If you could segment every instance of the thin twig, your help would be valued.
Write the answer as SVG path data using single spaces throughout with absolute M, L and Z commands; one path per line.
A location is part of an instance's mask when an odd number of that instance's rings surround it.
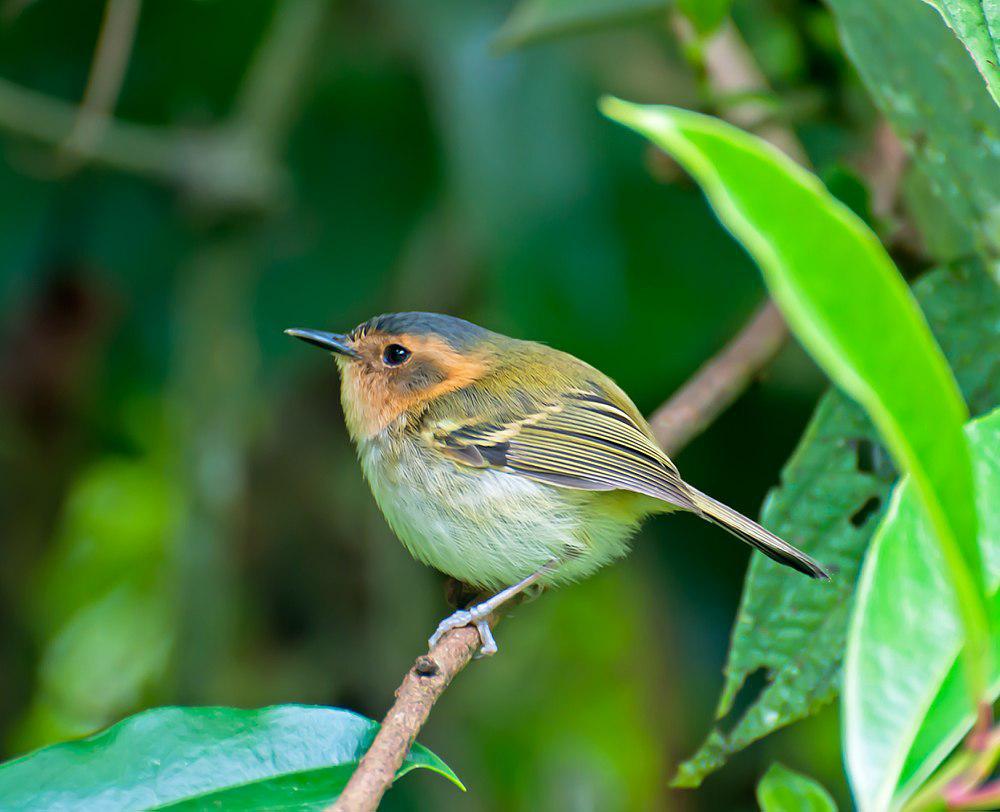
M 92 66 L 83 97 L 77 111 L 77 117 L 73 127 L 62 146 L 64 152 L 61 170 L 66 171 L 73 169 L 101 137 L 116 106 L 132 51 L 141 8 L 141 0 L 107 0 Z
M 753 96 L 772 92 L 751 51 L 731 20 L 726 21 L 713 33 L 703 40 L 695 31 L 691 23 L 678 12 L 671 15 L 670 24 L 679 41 L 692 52 L 697 52 L 714 96 L 721 99 L 727 98 L 744 97 L 743 101 L 726 105 L 719 113 L 722 117 L 743 128 L 754 132 L 780 149 L 802 165 L 809 166 L 809 160 L 801 143 L 791 128 L 770 118 L 774 108 Z
M 376 809 L 437 700 L 452 680 L 471 660 L 480 645 L 479 632 L 473 627 L 463 627 L 446 633 L 428 653 L 417 658 L 396 693 L 396 700 L 382 723 L 381 729 L 338 799 L 330 808 L 331 812 L 369 812 Z
M 788 334 L 785 322 L 778 308 L 769 301 L 759 309 L 743 329 L 724 348 L 701 367 L 694 376 L 651 415 L 649 421 L 657 440 L 669 455 L 675 455 L 705 428 L 743 392 L 757 374 L 780 350 Z
M 283 148 L 307 87 L 307 71 L 325 34 L 331 7 L 329 0 L 285 0 L 276 10 L 270 33 L 255 54 L 237 95 L 232 116 L 232 124 L 254 142 L 258 149 L 278 153 Z

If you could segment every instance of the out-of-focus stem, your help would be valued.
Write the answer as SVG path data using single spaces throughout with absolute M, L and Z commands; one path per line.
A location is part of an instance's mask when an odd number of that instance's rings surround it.
M 115 168 L 168 181 L 174 180 L 183 149 L 183 140 L 158 128 L 115 121 L 108 121 L 99 139 L 81 148 L 80 153 L 88 159 Z M 72 133 L 77 117 L 76 107 L 47 95 L 21 87 L 0 77 L 0 127 L 16 134 L 48 144 L 59 145 Z
M 117 103 L 132 50 L 141 8 L 141 0 L 108 0 L 88 81 L 73 128 L 63 143 L 65 169 L 81 156 L 85 157 L 89 149 L 99 141 Z
M 777 355 L 788 335 L 788 329 L 778 307 L 769 302 L 762 306 L 738 334 L 718 353 L 710 359 L 676 392 L 650 416 L 649 421 L 657 440 L 668 454 L 675 454 L 701 432 L 743 392 L 756 375 Z
M 770 88 L 752 53 L 731 20 L 725 21 L 716 31 L 704 38 L 699 37 L 690 22 L 678 12 L 671 14 L 671 25 L 676 36 L 684 46 L 698 53 L 713 95 L 719 98 L 744 96 L 744 100 L 727 105 L 721 113 L 724 118 L 741 127 L 754 132 L 780 149 L 803 166 L 809 166 L 808 156 L 792 129 L 771 119 L 772 107 L 752 97 L 755 93 L 770 92 Z

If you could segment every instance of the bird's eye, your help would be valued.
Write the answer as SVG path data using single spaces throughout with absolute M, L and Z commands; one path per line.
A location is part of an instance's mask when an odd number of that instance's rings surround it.
M 406 362 L 411 355 L 411 351 L 399 344 L 390 344 L 383 349 L 382 360 L 386 366 L 394 367 L 399 366 Z

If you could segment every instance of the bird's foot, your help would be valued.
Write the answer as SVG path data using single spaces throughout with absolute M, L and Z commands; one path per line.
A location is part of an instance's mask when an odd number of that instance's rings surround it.
M 492 609 L 484 604 L 480 604 L 467 609 L 459 610 L 442 620 L 430 638 L 428 644 L 432 649 L 445 633 L 451 630 L 471 625 L 478 630 L 482 646 L 475 657 L 490 656 L 498 652 L 498 648 L 487 618 Z

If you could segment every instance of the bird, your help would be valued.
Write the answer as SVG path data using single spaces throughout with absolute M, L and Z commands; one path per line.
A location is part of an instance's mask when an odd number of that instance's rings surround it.
M 518 595 L 582 579 L 629 552 L 631 538 L 643 520 L 654 514 L 688 511 L 719 526 L 772 559 L 814 579 L 830 580 L 820 564 L 764 527 L 688 484 L 656 441 L 650 426 L 625 392 L 606 375 L 580 359 L 542 343 L 508 337 L 453 316 L 422 312 L 401 312 L 375 316 L 346 333 L 294 328 L 285 333 L 331 353 L 339 369 L 341 402 L 346 425 L 372 493 L 390 527 L 414 558 L 490 597 L 442 619 L 428 642 L 433 646 L 448 630 L 470 625 L 479 630 L 481 657 L 498 651 L 489 618 L 502 605 Z

